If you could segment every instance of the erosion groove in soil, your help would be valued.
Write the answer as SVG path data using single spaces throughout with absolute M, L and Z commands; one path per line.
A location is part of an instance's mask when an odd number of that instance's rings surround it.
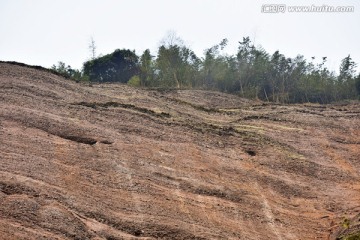
M 154 89 L 138 89 L 119 84 L 97 84 L 75 83 L 41 67 L 34 67 L 23 64 L 0 62 L 0 239 L 109 239 L 340 239 L 357 239 L 359 231 L 360 197 L 360 128 L 360 103 L 356 101 L 325 105 L 313 104 L 286 105 L 253 101 L 222 93 L 202 90 Z

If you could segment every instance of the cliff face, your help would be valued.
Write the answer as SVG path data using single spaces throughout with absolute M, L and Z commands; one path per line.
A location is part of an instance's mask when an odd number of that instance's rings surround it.
M 0 62 L 0 239 L 235 239 L 333 239 L 356 224 L 346 225 L 348 219 L 353 219 L 360 211 L 360 102 L 332 105 L 283 105 L 250 101 L 222 93 L 196 90 L 157 91 L 136 89 L 116 84 L 92 85 L 75 83 L 43 70 Z

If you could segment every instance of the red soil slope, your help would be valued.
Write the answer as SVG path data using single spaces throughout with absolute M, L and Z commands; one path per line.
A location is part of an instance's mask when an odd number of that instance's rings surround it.
M 333 105 L 284 105 L 256 102 L 221 93 L 195 90 L 159 91 L 136 89 L 117 84 L 91 85 L 75 83 L 46 71 L 0 62 L 0 239 L 248 239 L 334 239 L 343 233 L 358 227 L 355 217 L 360 211 L 360 104 L 356 102 Z

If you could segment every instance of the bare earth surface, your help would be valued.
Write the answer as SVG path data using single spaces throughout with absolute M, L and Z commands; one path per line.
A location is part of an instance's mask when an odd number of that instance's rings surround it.
M 334 239 L 343 233 L 359 229 L 360 195 L 360 102 L 332 105 L 284 105 L 256 102 L 221 93 L 195 90 L 160 91 L 136 89 L 116 84 L 93 85 L 76 83 L 45 71 L 0 62 L 0 239 L 12 240 L 21 239 L 213 239 Z

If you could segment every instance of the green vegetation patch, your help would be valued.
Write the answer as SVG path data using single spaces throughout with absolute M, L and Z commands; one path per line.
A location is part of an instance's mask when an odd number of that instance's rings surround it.
M 339 237 L 339 238 L 336 239 L 339 240 L 360 240 L 360 232 L 356 233 L 355 233 L 348 235 Z

